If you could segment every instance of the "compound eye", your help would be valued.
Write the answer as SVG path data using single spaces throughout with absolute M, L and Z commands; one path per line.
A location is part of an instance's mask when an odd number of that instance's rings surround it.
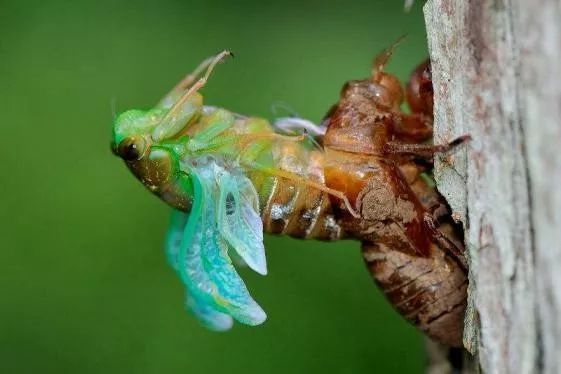
M 116 152 L 123 160 L 128 161 L 137 160 L 141 158 L 144 153 L 145 143 L 143 139 L 141 138 L 127 137 L 120 142 L 117 148 Z

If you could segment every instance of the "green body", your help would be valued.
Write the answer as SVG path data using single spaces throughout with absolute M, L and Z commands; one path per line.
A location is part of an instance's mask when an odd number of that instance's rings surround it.
M 245 324 L 254 325 L 262 323 L 266 318 L 265 313 L 253 299 L 232 264 L 228 252 L 235 251 L 249 267 L 261 274 L 267 273 L 263 239 L 263 226 L 260 215 L 260 196 L 267 196 L 271 178 L 262 173 L 273 166 L 272 141 L 275 134 L 270 124 L 263 119 L 242 117 L 220 108 L 205 107 L 199 92 L 187 93 L 175 89 L 159 103 L 156 108 L 146 111 L 130 110 L 117 117 L 113 129 L 113 149 L 144 186 L 174 208 L 166 241 L 166 253 L 169 263 L 176 271 L 187 291 L 186 305 L 205 325 L 214 330 L 225 330 L 231 327 L 233 318 Z
M 139 180 L 150 190 L 175 209 L 188 212 L 193 202 L 193 186 L 185 167 L 189 162 L 205 155 L 221 158 L 253 172 L 272 166 L 271 139 L 267 134 L 275 134 L 271 126 L 265 119 L 238 116 L 224 109 L 203 106 L 202 95 L 196 93 L 187 100 L 179 114 L 164 123 L 161 122 L 171 105 L 165 103 L 174 102 L 166 98 L 155 108 L 147 111 L 131 110 L 123 113 L 117 118 L 113 129 L 114 151 L 125 160 L 128 167 Z M 254 175 L 256 184 L 261 188 L 266 188 L 259 177 Z M 130 158 L 126 153 L 134 148 Z M 266 195 L 265 191 L 261 191 L 260 196 Z

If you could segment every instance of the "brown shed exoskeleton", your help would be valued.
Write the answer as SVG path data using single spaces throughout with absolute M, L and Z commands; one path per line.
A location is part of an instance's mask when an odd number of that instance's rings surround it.
M 450 212 L 443 198 L 437 191 L 430 176 L 434 152 L 445 152 L 467 140 L 468 136 L 461 137 L 446 145 L 425 144 L 432 139 L 432 117 L 433 101 L 430 64 L 427 60 L 413 71 L 405 92 L 396 77 L 382 71 L 392 52 L 391 48 L 378 55 L 374 61 L 371 78 L 347 82 L 342 89 L 339 102 L 330 110 L 323 121 L 326 131 L 322 140 L 325 152 L 324 174 L 327 187 L 344 192 L 360 214 L 360 220 L 341 210 L 335 212 L 343 229 L 349 235 L 361 240 L 364 260 L 371 274 L 395 308 L 408 320 L 433 338 L 451 346 L 461 346 L 467 287 L 467 270 L 461 230 L 451 219 Z M 411 110 L 411 115 L 399 110 L 405 96 Z

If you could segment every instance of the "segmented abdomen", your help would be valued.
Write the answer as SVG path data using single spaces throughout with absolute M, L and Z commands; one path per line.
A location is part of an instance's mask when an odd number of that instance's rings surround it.
M 318 189 L 295 180 L 279 176 L 270 176 L 268 182 L 262 208 L 262 217 L 264 229 L 267 233 L 284 234 L 299 238 L 310 238 L 324 240 L 334 240 L 340 238 L 343 234 L 340 226 L 334 218 L 330 201 L 328 195 Z M 282 141 L 273 144 L 272 154 L 275 168 L 289 173 L 302 179 L 325 185 L 323 170 L 324 158 L 323 152 L 317 149 L 308 149 L 298 142 Z
M 412 323 L 431 337 L 450 346 L 461 346 L 463 328 L 463 318 L 466 305 L 467 281 L 465 274 L 455 261 L 442 250 L 433 244 L 430 257 L 421 257 L 407 254 L 387 247 L 381 244 L 363 242 L 362 249 L 363 257 L 370 273 L 396 310 Z

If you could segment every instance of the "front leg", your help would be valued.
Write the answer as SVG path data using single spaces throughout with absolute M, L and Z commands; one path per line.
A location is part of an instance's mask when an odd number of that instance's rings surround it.
M 468 266 L 467 261 L 464 255 L 464 248 L 460 248 L 437 228 L 432 216 L 427 212 L 424 216 L 424 222 L 427 229 L 431 234 L 433 239 L 438 243 L 439 248 L 440 248 L 452 256 L 461 267 L 465 271 L 467 272 Z
M 228 51 L 223 51 L 218 55 L 209 57 L 202 61 L 193 71 L 189 73 L 183 78 L 162 98 L 158 104 L 158 107 L 168 109 L 172 107 L 178 100 L 193 84 L 205 71 L 212 70 L 211 65 L 216 64 L 217 58 L 220 62 L 226 55 L 232 56 L 232 53 Z
M 167 95 L 162 100 L 160 104 L 170 105 L 168 111 L 164 114 L 159 123 L 152 133 L 152 137 L 154 141 L 159 141 L 176 136 L 182 131 L 189 122 L 197 118 L 201 112 L 203 107 L 203 98 L 198 92 L 201 88 L 205 86 L 210 75 L 217 64 L 227 56 L 231 56 L 230 51 L 224 51 L 212 58 L 208 65 L 204 76 L 197 81 L 186 91 L 182 93 L 181 89 L 185 83 L 183 81 L 193 79 L 194 75 L 189 75 L 183 80 Z M 198 74 L 199 68 L 207 65 L 206 59 L 193 74 Z M 178 98 L 179 92 L 181 94 Z
M 393 131 L 394 135 L 401 140 L 412 142 L 423 142 L 431 138 L 433 134 L 433 121 L 432 117 L 422 113 L 405 114 L 401 113 L 395 113 L 393 116 Z
M 446 144 L 435 145 L 427 144 L 405 143 L 390 141 L 385 144 L 384 149 L 385 153 L 397 155 L 411 155 L 432 162 L 435 153 L 443 153 L 448 152 L 461 145 L 471 140 L 471 135 L 463 135 Z

